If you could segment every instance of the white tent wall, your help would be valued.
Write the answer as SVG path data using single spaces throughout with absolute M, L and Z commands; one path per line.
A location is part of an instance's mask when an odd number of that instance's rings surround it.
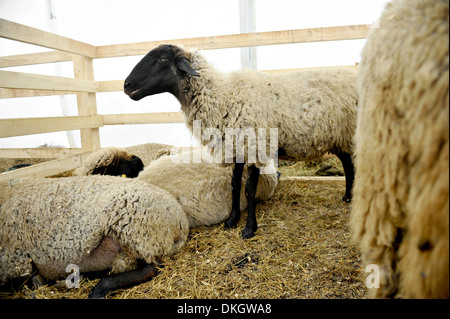
M 97 46 L 102 45 L 232 34 L 240 33 L 239 0 L 199 0 L 191 1 L 173 0 L 159 1 L 137 0 L 79 0 L 75 1 L 31 0 L 0 0 L 0 18 L 9 20 L 46 31 L 55 32 L 60 35 Z M 387 0 L 305 0 L 301 1 L 291 0 L 254 0 L 255 24 L 256 31 L 275 31 L 291 29 L 358 24 L 370 24 L 376 20 Z M 257 48 L 257 61 L 256 68 L 261 70 L 333 65 L 349 65 L 359 61 L 364 40 L 340 41 L 266 46 Z M 150 142 L 166 143 L 180 146 L 197 145 L 182 123 L 178 124 L 126 125 L 100 127 L 101 147 L 124 146 Z M 62 112 L 60 96 L 7 99 L 0 99 L 0 118 L 8 118 L 77 115 L 76 95 L 65 95 L 66 112 Z M 169 93 L 148 97 L 136 103 L 121 92 L 96 93 L 98 114 L 109 114 L 164 112 L 179 111 L 179 102 Z M 94 59 L 94 73 L 96 81 L 124 79 L 142 56 Z M 44 144 L 72 147 L 65 132 L 60 132 L 0 139 L 0 148 L 33 147 Z M 209 50 L 201 51 L 219 70 L 226 72 L 241 69 L 241 48 Z M 71 62 L 62 62 L 57 69 L 54 64 L 46 64 L 8 68 L 4 70 L 73 77 L 73 67 Z M 0 56 L 4 56 L 47 51 L 42 48 L 0 38 Z M 79 131 L 75 131 L 73 136 L 77 148 L 81 146 Z M 49 5 L 53 13 L 50 17 Z

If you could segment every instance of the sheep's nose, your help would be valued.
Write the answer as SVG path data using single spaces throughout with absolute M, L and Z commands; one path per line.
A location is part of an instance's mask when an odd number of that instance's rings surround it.
M 129 81 L 125 81 L 124 84 L 124 89 L 126 89 L 130 87 L 131 86 L 131 82 Z

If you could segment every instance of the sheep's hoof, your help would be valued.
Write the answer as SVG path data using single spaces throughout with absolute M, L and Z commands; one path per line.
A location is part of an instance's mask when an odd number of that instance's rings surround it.
M 242 232 L 242 235 L 243 239 L 247 239 L 251 238 L 255 236 L 255 232 L 250 228 L 249 227 L 245 227 Z
M 224 225 L 224 229 L 229 229 L 236 228 L 236 224 L 234 224 L 228 220 L 226 221 L 225 221 Z
M 91 290 L 88 296 L 89 299 L 106 299 L 106 293 L 102 292 L 94 291 Z
M 346 195 L 341 199 L 345 202 L 348 203 L 352 202 L 351 201 L 351 197 Z
M 232 216 L 231 216 L 225 221 L 224 226 L 225 229 L 229 229 L 236 228 L 237 225 L 239 221 L 240 217 L 239 215 L 239 218 L 233 218 L 233 213 Z
M 38 289 L 40 287 L 45 284 L 45 282 L 43 278 L 38 274 L 33 276 L 32 275 L 31 282 L 34 289 Z
M 109 277 L 105 277 L 100 279 L 100 280 L 95 287 L 90 290 L 88 297 L 88 299 L 106 299 L 107 294 L 114 290 L 110 285 L 110 280 L 107 278 Z

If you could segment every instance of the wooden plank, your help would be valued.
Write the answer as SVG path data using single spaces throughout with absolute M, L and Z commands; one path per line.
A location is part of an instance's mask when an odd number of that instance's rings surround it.
M 74 169 L 80 167 L 90 153 L 91 152 L 76 155 L 71 157 L 54 160 L 38 164 L 8 172 L 0 173 L 0 182 L 24 178 L 38 178 L 50 176 L 54 175 Z
M 0 158 L 24 158 L 28 159 L 35 158 L 47 158 L 52 159 L 66 157 L 75 155 L 83 152 L 82 148 L 71 148 L 41 147 L 36 148 L 0 148 Z
M 63 62 L 72 61 L 74 55 L 66 52 L 56 51 L 48 51 L 50 52 L 45 52 L 25 54 L 8 56 L 0 57 L 0 68 L 6 67 L 19 66 L 50 63 Z
M 103 115 L 103 125 L 113 125 L 136 124 L 152 124 L 175 123 L 184 123 L 184 115 L 180 112 L 166 112 L 162 113 L 148 113 L 126 114 L 113 114 Z
M 77 92 L 71 91 L 63 91 L 45 90 L 41 90 L 19 89 L 0 89 L 0 99 L 16 98 L 35 97 L 46 96 L 63 95 L 67 95 L 74 94 Z
M 124 80 L 112 80 L 110 81 L 99 81 L 98 83 L 99 87 L 99 91 L 97 92 L 110 92 L 123 91 Z
M 93 58 L 96 56 L 96 47 L 92 45 L 78 41 L 55 34 L 3 19 L 0 19 L 0 37 L 49 48 Z
M 98 85 L 95 81 L 85 80 L 54 76 L 50 76 L 10 71 L 0 71 L 0 87 L 5 88 L 31 89 L 44 90 L 60 90 L 65 91 L 96 92 L 98 89 Z
M 334 66 L 330 66 L 312 67 L 300 68 L 286 69 L 282 69 L 264 70 L 260 70 L 263 72 L 272 74 L 290 72 L 294 72 L 311 70 L 326 69 L 345 68 L 351 69 L 358 70 L 358 65 L 356 64 L 354 65 L 350 65 Z
M 360 39 L 365 39 L 371 26 L 369 25 L 352 25 L 348 26 L 327 27 L 279 31 L 261 32 L 237 34 L 218 36 L 202 37 L 154 41 L 134 43 L 111 45 L 97 46 L 97 58 L 119 57 L 124 56 L 143 55 L 147 53 L 153 48 L 161 44 L 173 44 L 182 45 L 187 49 L 195 48 L 201 50 L 221 49 L 230 48 L 259 46 L 270 45 L 300 43 L 330 41 Z
M 370 25 L 357 25 L 353 26 L 331 27 L 267 32 L 238 34 L 230 35 L 168 40 L 152 41 L 136 43 L 96 46 L 96 58 L 117 57 L 135 55 L 144 55 L 151 49 L 156 46 L 163 43 L 181 44 L 188 48 L 195 48 L 204 50 L 263 45 L 281 44 L 324 41 L 359 39 L 364 39 L 367 35 Z M 65 52 L 55 51 L 46 52 L 18 55 L 0 57 L 0 67 L 20 66 L 33 64 L 48 63 L 71 61 L 73 55 Z M 250 39 L 253 38 L 253 43 L 245 43 L 246 39 Z M 261 44 L 264 37 L 267 37 L 265 44 Z M 278 35 L 283 39 L 277 40 Z M 232 42 L 237 42 L 235 47 Z M 344 33 L 339 35 L 342 30 Z M 289 38 L 294 35 L 292 39 Z
M 285 176 L 281 175 L 280 177 L 280 181 L 300 181 L 321 182 L 329 182 L 338 184 L 343 185 L 345 185 L 345 177 L 339 176 Z
M 73 61 L 74 73 L 75 79 L 94 81 L 93 59 L 81 56 L 76 56 Z M 81 116 L 97 116 L 97 106 L 95 93 L 81 92 L 77 94 L 77 100 L 78 114 Z M 80 130 L 81 144 L 84 151 L 92 151 L 101 147 L 100 140 L 100 133 L 98 127 L 92 127 Z
M 36 134 L 53 132 L 73 130 L 88 128 L 97 128 L 103 126 L 102 116 L 68 116 L 66 117 L 52 117 L 30 118 L 0 119 L 0 138 L 7 137 L 20 136 L 32 134 Z

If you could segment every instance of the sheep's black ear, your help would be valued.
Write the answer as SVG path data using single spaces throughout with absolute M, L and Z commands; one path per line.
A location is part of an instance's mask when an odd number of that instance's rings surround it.
M 179 69 L 187 73 L 192 76 L 200 76 L 192 67 L 187 59 L 188 58 L 182 57 L 180 59 L 179 57 L 177 64 Z

